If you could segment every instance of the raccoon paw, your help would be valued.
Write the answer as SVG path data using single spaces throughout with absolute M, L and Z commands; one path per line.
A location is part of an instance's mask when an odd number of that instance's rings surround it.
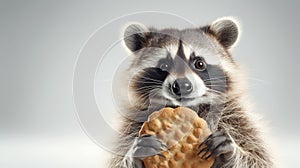
M 231 137 L 226 133 L 221 131 L 217 131 L 212 134 L 203 142 L 199 145 L 200 150 L 201 149 L 198 153 L 199 156 L 203 159 L 207 159 L 211 157 L 217 158 L 216 159 L 216 161 L 225 163 L 229 161 L 233 156 L 235 152 L 235 146 L 233 145 L 233 141 Z M 204 145 L 206 146 L 204 148 L 200 148 Z
M 131 155 L 133 159 L 134 165 L 135 168 L 144 168 L 142 160 L 146 157 L 157 155 L 159 155 L 163 157 L 165 157 L 165 156 L 161 154 L 161 151 L 167 150 L 168 148 L 166 145 L 159 140 L 153 135 L 143 135 L 137 139 L 133 145 L 132 149 L 132 153 Z

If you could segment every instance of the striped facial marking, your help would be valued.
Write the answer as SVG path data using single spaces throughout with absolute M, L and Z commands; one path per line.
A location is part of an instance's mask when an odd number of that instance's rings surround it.
M 218 51 L 212 50 L 208 48 L 200 48 L 202 47 L 193 48 L 191 44 L 188 44 L 180 40 L 177 41 L 179 42 L 165 43 L 166 45 L 162 47 L 148 47 L 143 50 L 139 65 L 142 67 L 142 71 L 137 75 L 133 81 L 134 90 L 136 90 L 138 97 L 149 100 L 149 99 L 153 99 L 157 102 L 164 99 L 172 103 L 170 105 L 179 105 L 192 106 L 200 103 L 209 102 L 211 93 L 217 94 L 226 92 L 228 83 L 228 78 L 222 68 Z

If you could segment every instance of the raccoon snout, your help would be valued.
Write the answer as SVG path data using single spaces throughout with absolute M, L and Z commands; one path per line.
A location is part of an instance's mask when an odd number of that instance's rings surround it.
M 173 93 L 178 96 L 185 96 L 191 93 L 193 89 L 192 83 L 186 78 L 179 78 L 178 80 L 177 78 L 171 86 L 172 93 Z

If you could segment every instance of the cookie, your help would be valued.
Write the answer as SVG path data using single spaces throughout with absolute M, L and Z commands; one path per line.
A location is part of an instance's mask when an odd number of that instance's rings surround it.
M 144 165 L 148 168 L 209 168 L 213 165 L 214 159 L 210 158 L 207 160 L 203 159 L 197 154 L 201 149 L 199 149 L 199 145 L 211 134 L 211 132 L 207 125 L 206 121 L 199 117 L 198 117 L 197 113 L 190 109 L 185 107 L 178 107 L 174 109 L 172 108 L 164 108 L 151 114 L 148 119 L 143 125 L 139 133 L 139 137 L 146 134 L 154 135 L 162 142 L 168 146 L 168 150 L 160 152 L 166 157 L 164 157 L 157 155 L 144 158 Z M 202 145 L 202 148 L 206 147 Z

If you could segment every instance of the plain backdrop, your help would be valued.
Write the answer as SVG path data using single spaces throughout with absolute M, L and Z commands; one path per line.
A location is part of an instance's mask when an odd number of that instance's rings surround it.
M 234 56 L 247 70 L 250 96 L 270 127 L 271 136 L 276 145 L 275 150 L 282 167 L 296 167 L 298 163 L 298 156 L 300 136 L 298 131 L 300 127 L 298 106 L 300 102 L 299 55 L 300 23 L 299 18 L 300 10 L 298 1 L 214 1 L 154 1 L 49 1 L 14 1 L 0 0 L 0 78 L 0 167 L 7 168 L 28 167 L 87 168 L 105 167 L 103 163 L 109 157 L 108 153 L 98 146 L 85 134 L 76 118 L 72 95 L 72 85 L 73 69 L 80 50 L 88 38 L 97 28 L 111 20 L 122 15 L 140 11 L 158 11 L 174 13 L 200 25 L 206 24 L 221 16 L 236 16 L 241 20 L 243 31 L 241 40 L 234 52 Z M 111 38 L 107 36 L 103 40 Z

